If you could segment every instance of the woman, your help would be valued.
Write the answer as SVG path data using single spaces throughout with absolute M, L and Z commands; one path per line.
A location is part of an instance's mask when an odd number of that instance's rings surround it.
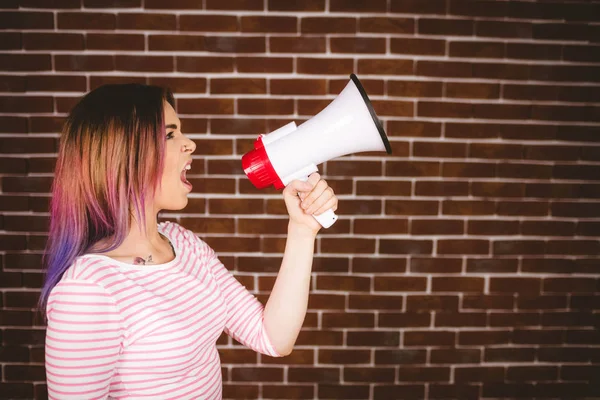
M 212 249 L 190 231 L 173 222 L 156 223 L 159 210 L 182 210 L 192 188 L 186 177 L 196 145 L 182 133 L 181 122 L 175 113 L 173 94 L 154 85 L 105 85 L 87 94 L 73 109 L 66 123 L 61 141 L 54 180 L 49 238 L 44 261 L 47 271 L 40 302 L 47 316 L 46 363 L 49 397 L 64 399 L 110 398 L 217 399 L 221 397 L 221 368 L 215 343 L 223 331 L 255 351 L 275 357 L 288 355 L 292 350 L 306 313 L 314 241 L 320 226 L 311 215 L 337 208 L 337 199 L 324 180 L 314 173 L 307 182 L 294 181 L 285 188 L 283 195 L 289 215 L 287 242 L 280 272 L 265 308 L 223 266 Z

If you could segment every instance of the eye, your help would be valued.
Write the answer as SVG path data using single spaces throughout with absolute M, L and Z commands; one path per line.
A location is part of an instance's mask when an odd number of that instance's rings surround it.
M 174 133 L 175 132 L 169 132 L 166 136 L 168 141 L 168 139 L 172 139 L 174 136 L 173 137 Z

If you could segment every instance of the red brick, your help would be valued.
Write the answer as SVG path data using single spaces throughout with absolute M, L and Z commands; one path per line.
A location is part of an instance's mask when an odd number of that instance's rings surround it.
M 563 343 L 564 337 L 563 331 L 559 330 L 538 329 L 524 330 L 518 329 L 520 330 L 515 329 L 513 336 L 513 342 L 517 344 L 556 344 Z M 533 349 L 529 349 L 523 353 L 527 354 L 526 360 L 533 359 Z M 515 355 L 512 358 L 518 357 L 518 350 Z M 500 352 L 498 348 L 498 354 L 505 354 Z
M 446 0 L 431 0 L 424 2 L 417 0 L 393 0 L 390 5 L 391 9 L 390 8 L 391 12 L 398 13 L 432 14 L 439 14 L 446 15 Z
M 347 253 L 351 247 L 353 253 L 374 253 L 375 247 L 375 243 L 374 239 L 363 239 L 357 238 L 353 239 L 321 238 L 321 251 L 325 253 Z
M 235 32 L 239 30 L 238 25 L 238 20 L 237 16 L 231 15 L 179 15 L 179 30 L 184 31 L 218 32 Z
M 50 29 L 54 29 L 54 16 L 53 12 L 11 11 L 0 12 L 0 18 L 2 21 L 4 29 L 30 29 L 35 30 Z
M 451 296 L 419 295 L 409 295 L 407 299 L 406 309 L 414 311 L 417 310 L 458 310 L 459 296 Z
M 427 39 L 392 38 L 390 44 L 390 49 L 392 53 L 405 54 L 432 55 L 444 55 L 446 52 L 446 42 L 443 40 Z
M 467 313 L 445 312 L 437 312 L 435 318 L 435 327 L 481 327 L 486 326 L 487 322 L 487 317 L 485 313 Z
M 515 241 L 504 241 L 500 240 L 494 242 L 493 247 L 493 253 L 497 255 L 528 255 L 543 254 L 546 250 L 544 241 L 529 240 Z
M 325 37 L 283 37 L 271 36 L 269 39 L 269 51 L 277 53 L 324 53 L 326 50 L 326 41 Z M 304 89 L 310 89 L 310 86 Z
M 496 259 L 498 258 L 487 259 L 467 259 L 467 272 L 482 273 L 516 273 L 518 268 L 518 259 Z M 472 222 L 477 222 L 475 221 L 469 221 Z
M 391 215 L 437 215 L 439 206 L 438 201 L 426 201 L 408 200 L 404 201 L 400 200 L 388 200 L 386 203 L 385 213 Z
M 378 219 L 354 219 L 354 233 L 361 234 L 404 234 L 408 233 L 408 221 L 405 219 L 376 218 Z
M 368 398 L 370 390 L 368 385 L 345 385 L 327 384 L 323 383 L 318 385 L 318 394 L 319 398 L 327 398 L 350 399 L 364 399 Z
M 345 305 L 345 300 L 344 296 L 338 295 L 316 294 L 309 297 L 308 308 L 312 310 L 343 310 Z M 268 285 L 269 292 L 272 289 L 273 285 Z
M 350 346 L 366 346 L 389 347 L 397 347 L 400 342 L 400 337 L 398 332 L 389 331 L 349 331 L 347 334 L 347 344 Z
M 149 35 L 148 40 L 148 44 L 149 50 L 172 51 L 195 51 L 197 52 L 206 50 L 206 37 L 199 35 Z
M 84 46 L 84 36 L 80 34 L 50 33 L 25 33 L 23 36 L 23 47 L 27 50 L 83 50 Z
M 418 61 L 415 68 L 416 75 L 426 76 L 449 77 L 454 77 L 469 78 L 473 76 L 472 63 L 458 62 L 428 61 Z
M 359 32 L 382 33 L 413 33 L 415 29 L 415 20 L 408 18 L 378 17 L 359 17 Z
M 450 397 L 454 398 L 467 399 L 476 399 L 480 397 L 480 388 L 478 385 L 460 384 L 429 384 L 429 395 L 431 399 L 442 399 Z
M 177 71 L 182 72 L 209 72 L 216 73 L 233 72 L 234 68 L 234 57 L 192 57 L 182 56 L 176 58 Z
M 362 310 L 367 309 L 378 309 L 397 310 L 402 308 L 403 302 L 403 296 L 381 295 L 359 295 L 349 294 L 349 309 L 358 309 Z
M 468 240 L 463 240 L 446 239 L 437 241 L 437 248 L 439 254 L 489 254 L 490 245 L 489 241 L 485 240 L 478 240 L 474 239 Z
M 418 121 L 388 121 L 386 131 L 389 136 L 430 137 L 441 137 L 441 123 Z
M 297 70 L 299 73 L 310 74 L 329 74 L 333 75 L 340 74 L 349 74 L 353 69 L 353 60 L 351 59 L 318 58 L 297 58 Z
M 339 368 L 329 368 L 319 367 L 315 368 L 291 367 L 288 371 L 288 377 L 289 381 L 294 382 L 320 382 L 335 381 L 339 380 L 340 372 Z
M 376 181 L 356 180 L 356 195 L 367 195 L 390 196 L 408 196 L 411 192 L 411 183 L 404 181 L 391 181 L 387 179 L 384 181 Z
M 264 79 L 231 78 L 214 78 L 210 80 L 210 93 L 219 94 L 233 94 L 237 93 L 244 94 L 266 94 L 266 80 Z
M 388 95 L 391 96 L 414 97 L 441 97 L 442 93 L 442 82 L 416 81 L 399 81 L 393 80 L 388 82 Z
M 504 381 L 504 367 L 460 367 L 455 369 L 455 378 L 456 382 L 500 382 Z
M 270 79 L 270 94 L 296 95 L 323 95 L 327 93 L 327 81 L 322 79 Z
M 489 330 L 485 331 L 463 331 L 459 332 L 459 338 L 458 343 L 461 345 L 471 346 L 492 345 L 504 345 L 510 343 L 510 331 L 492 331 Z
M 264 5 L 262 0 L 232 0 L 225 2 L 217 0 L 206 0 L 206 9 L 217 10 L 250 10 L 255 11 L 260 10 L 264 10 Z
M 327 17 L 305 17 L 301 19 L 301 32 L 313 34 L 316 33 L 354 33 L 357 29 L 357 24 L 354 18 L 337 17 L 333 18 Z
M 404 333 L 404 346 L 443 346 L 454 345 L 456 341 L 454 332 L 448 331 L 441 331 L 438 330 L 434 331 L 408 331 Z
M 105 7 L 126 8 L 136 8 L 141 7 L 142 3 L 141 0 L 112 0 L 108 1 L 100 0 L 84 0 L 83 4 L 87 8 L 101 8 Z M 72 6 L 74 8 L 79 8 L 81 2 L 71 0 Z
M 116 29 L 117 25 L 116 14 L 105 13 L 83 12 L 59 12 L 57 15 L 57 25 L 59 29 L 79 29 L 110 30 Z
M 430 240 L 408 240 L 400 239 L 396 240 L 392 239 L 380 239 L 380 247 L 379 251 L 384 254 L 431 254 L 433 247 L 433 242 Z
M 293 72 L 293 64 L 294 60 L 291 58 L 259 57 L 236 57 L 236 64 L 238 72 L 261 73 L 289 73 Z
M 296 33 L 298 23 L 296 17 L 278 16 L 241 16 L 241 32 L 263 32 L 286 33 Z
M 332 53 L 380 53 L 382 54 L 386 52 L 386 42 L 384 38 L 346 38 L 342 37 L 338 38 L 330 38 L 330 48 Z
M 518 221 L 510 221 L 488 220 L 478 220 L 474 221 L 468 221 L 468 233 L 474 235 L 511 235 L 519 233 L 519 225 Z
M 506 375 L 506 379 L 509 381 L 536 381 L 540 380 L 543 381 L 556 379 L 558 375 L 558 368 L 554 366 L 512 366 L 507 368 Z
M 262 389 L 262 395 L 266 398 L 271 398 L 273 399 L 282 398 L 282 392 L 291 399 L 305 399 L 314 397 L 315 388 L 311 385 L 292 385 L 287 383 L 283 385 L 269 385 L 265 384 L 261 385 Z M 226 395 L 227 398 L 238 396 L 240 396 L 239 390 L 235 389 L 238 385 L 235 385 L 231 394 Z M 255 394 L 240 394 L 245 398 L 254 398 L 258 397 L 258 389 Z
M 378 327 L 398 327 L 402 328 L 409 327 L 428 327 L 431 323 L 431 315 L 427 312 L 405 312 L 401 313 L 379 313 Z
M 265 367 L 253 367 L 251 368 L 233 367 L 231 371 L 232 373 L 232 379 L 236 381 L 266 381 L 270 382 L 279 381 L 283 381 L 283 368 Z
M 0 78 L 0 90 L 7 92 L 24 92 L 26 89 L 26 77 L 22 76 L 12 75 L 2 75 Z M 0 38 L 1 40 L 1 33 Z
M 338 349 L 321 349 L 319 352 L 319 364 L 340 364 L 344 365 L 349 364 L 368 364 L 371 358 L 370 354 L 371 352 L 367 350 L 358 350 L 354 349 L 350 350 Z
M 528 313 L 524 312 L 520 313 L 513 312 L 511 313 L 491 313 L 489 318 L 489 322 L 490 326 L 495 327 L 517 327 L 538 326 L 540 323 L 540 318 L 539 313 Z
M 4 71 L 40 71 L 51 70 L 51 56 L 44 54 L 0 54 L 0 63 Z
M 275 11 L 301 11 L 312 12 L 325 11 L 325 0 L 306 0 L 300 3 L 291 2 L 284 0 L 268 0 L 268 10 Z
M 357 277 L 333 275 L 329 276 L 323 275 L 319 275 L 316 280 L 316 290 L 339 291 L 369 291 L 371 286 L 371 279 L 367 277 Z
M 547 216 L 549 213 L 549 204 L 541 201 L 536 202 L 524 201 L 499 201 L 497 204 L 496 214 L 504 216 Z M 511 248 L 514 243 L 508 242 L 504 242 L 496 246 L 499 252 L 512 251 Z M 530 244 L 526 244 L 525 247 L 530 247 L 530 251 L 536 248 L 541 251 L 542 246 L 538 243 L 531 242 Z
M 430 361 L 433 363 L 445 363 L 443 364 L 451 363 L 455 364 L 464 363 L 478 363 L 481 361 L 482 357 L 481 351 L 478 349 L 431 349 Z
M 464 222 L 460 220 L 418 220 L 414 219 L 411 224 L 411 233 L 415 235 L 445 235 L 464 234 Z
M 446 19 L 418 18 L 418 32 L 422 34 L 437 35 L 468 36 L 473 35 L 474 29 L 474 21 L 470 20 Z
M 233 99 L 227 98 L 183 98 L 177 100 L 177 108 L 179 113 L 186 114 L 233 114 L 234 105 L 233 103 Z
M 440 176 L 441 171 L 439 162 L 413 161 L 414 162 L 402 161 L 387 161 L 385 167 L 385 175 L 392 176 Z
M 495 277 L 490 279 L 490 292 L 517 292 L 536 293 L 540 291 L 541 287 L 541 280 L 536 278 L 501 278 Z
M 358 74 L 372 74 L 395 75 L 409 75 L 413 73 L 413 61 L 400 59 L 396 60 L 388 59 L 374 59 L 362 58 L 358 60 Z
M 202 8 L 202 4 L 198 4 L 198 2 L 191 0 L 173 0 L 167 3 L 163 1 L 159 0 L 144 0 L 144 8 L 149 9 L 198 9 Z
M 371 367 L 344 367 L 344 382 L 394 382 L 395 376 L 395 371 L 393 368 Z
M 396 273 L 405 272 L 406 268 L 406 260 L 398 258 L 368 257 L 353 257 L 352 262 L 352 271 L 356 273 L 369 273 L 382 272 L 384 273 L 389 272 Z
M 425 181 L 423 182 L 416 182 L 415 187 L 415 194 L 419 196 L 432 196 L 436 197 L 441 196 L 447 197 L 452 196 L 469 196 L 469 182 L 437 181 Z
M 434 277 L 432 280 L 432 291 L 437 292 L 483 292 L 484 286 L 484 278 L 466 277 Z
M 445 96 L 452 98 L 468 98 L 472 99 L 476 98 L 487 99 L 498 99 L 500 92 L 500 84 L 472 83 L 466 83 L 462 82 L 458 83 L 450 82 L 445 83 Z

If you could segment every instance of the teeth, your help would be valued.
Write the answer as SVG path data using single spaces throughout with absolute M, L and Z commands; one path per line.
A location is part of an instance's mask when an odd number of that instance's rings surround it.
M 191 165 L 187 165 L 185 168 L 185 170 L 191 170 Z

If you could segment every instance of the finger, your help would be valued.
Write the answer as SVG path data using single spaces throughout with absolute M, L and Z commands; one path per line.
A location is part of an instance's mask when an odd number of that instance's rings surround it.
M 308 182 L 304 182 L 299 180 L 293 180 L 286 186 L 283 192 L 284 195 L 295 196 L 308 192 L 313 188 L 313 185 Z
M 327 200 L 327 202 L 314 212 L 313 215 L 319 215 L 325 212 L 330 209 L 335 212 L 337 210 L 338 206 L 338 200 L 335 196 Z
M 334 197 L 333 191 L 330 187 L 326 187 L 325 189 L 319 197 L 306 209 L 306 213 L 311 214 L 312 214 L 317 210 L 323 206 L 330 198 Z
M 303 200 L 308 196 L 310 190 L 312 190 L 316 184 L 320 181 L 320 176 L 321 175 L 316 172 L 315 172 L 308 177 L 306 182 L 310 184 L 310 189 L 305 192 L 300 192 L 298 195 L 302 201 Z
M 311 187 L 314 187 L 321 179 L 321 177 L 319 173 L 318 172 L 314 172 L 308 177 L 307 182 L 311 184 Z
M 319 197 L 324 193 L 328 186 L 325 180 L 320 180 L 313 188 L 306 198 L 302 201 L 301 206 L 303 209 L 308 210 Z

